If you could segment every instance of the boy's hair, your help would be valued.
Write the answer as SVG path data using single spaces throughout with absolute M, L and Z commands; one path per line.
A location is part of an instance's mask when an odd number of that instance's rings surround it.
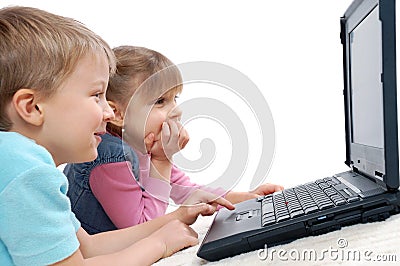
M 70 18 L 59 16 L 36 8 L 15 6 L 0 9 L 0 131 L 6 131 L 10 130 L 12 123 L 6 113 L 6 107 L 16 92 L 22 88 L 35 89 L 40 97 L 51 97 L 55 91 L 68 77 L 74 71 L 79 60 L 90 54 L 96 55 L 100 51 L 107 57 L 111 75 L 115 70 L 115 58 L 111 49 L 104 40 L 79 22 Z
M 182 90 L 182 79 L 180 71 L 175 64 L 166 57 L 160 53 L 150 49 L 142 47 L 128 46 L 120 46 L 113 49 L 115 55 L 117 60 L 116 73 L 110 78 L 106 95 L 108 100 L 118 103 L 125 109 L 135 92 L 140 86 L 140 92 L 150 97 L 159 97 L 166 94 L 173 93 L 180 93 Z M 121 128 L 111 123 L 107 123 L 107 131 L 121 135 Z

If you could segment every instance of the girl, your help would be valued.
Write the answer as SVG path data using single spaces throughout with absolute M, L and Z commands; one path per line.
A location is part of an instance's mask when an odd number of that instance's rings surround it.
M 107 132 L 103 137 L 98 149 L 99 156 L 95 161 L 83 164 L 70 164 L 64 169 L 71 186 L 68 195 L 71 199 L 73 210 L 88 232 L 95 233 L 118 228 L 123 228 L 150 220 L 165 214 L 169 198 L 179 204 L 186 203 L 207 202 L 225 194 L 226 200 L 236 203 L 280 190 L 281 186 L 266 184 L 262 185 L 252 192 L 236 192 L 205 188 L 191 182 L 188 176 L 172 164 L 171 156 L 184 147 L 190 138 L 180 123 L 181 112 L 177 107 L 175 99 L 182 89 L 182 80 L 179 70 L 170 60 L 158 52 L 140 47 L 122 46 L 114 49 L 117 60 L 117 74 L 110 79 L 107 94 L 107 99 L 115 114 L 115 118 L 107 124 Z M 124 139 L 129 145 L 121 140 L 124 132 Z M 135 147 L 134 152 L 129 146 Z

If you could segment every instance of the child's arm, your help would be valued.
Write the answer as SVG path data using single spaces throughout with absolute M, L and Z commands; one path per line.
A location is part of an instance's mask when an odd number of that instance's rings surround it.
M 217 197 L 221 197 L 226 194 L 226 190 L 219 188 L 213 188 L 199 185 L 191 181 L 189 176 L 185 173 L 175 166 L 173 166 L 171 173 L 171 197 L 175 203 L 182 204 L 193 192 L 197 190 L 201 190 L 206 191 L 212 193 Z
M 171 120 L 171 119 L 162 124 L 162 128 L 161 135 L 160 139 L 156 140 L 154 133 L 150 133 L 145 137 L 144 142 L 147 150 L 151 159 L 149 169 L 150 167 L 149 176 L 152 178 L 159 179 L 169 184 L 171 181 L 171 171 L 173 167 L 172 160 L 172 155 L 184 148 L 188 141 L 189 141 L 189 137 L 187 132 L 182 126 L 179 121 Z
M 189 139 L 188 135 L 185 129 L 181 126 L 179 127 L 180 123 L 173 120 L 168 120 L 168 122 L 163 122 L 162 127 L 160 139 L 156 140 L 154 133 L 150 133 L 145 137 L 144 142 L 147 150 L 151 157 L 150 172 L 150 176 L 164 181 L 170 183 L 171 172 L 172 166 L 172 155 L 179 151 L 185 146 Z
M 154 179 L 144 178 L 141 179 L 143 183 L 139 184 L 136 180 L 129 162 L 120 162 L 101 165 L 93 169 L 90 175 L 89 182 L 93 193 L 102 206 L 106 213 L 117 228 L 124 228 L 150 220 L 165 214 L 168 204 L 167 204 L 171 188 L 169 183 Z M 157 190 L 157 197 L 153 197 L 151 192 L 143 191 L 140 185 L 146 188 L 150 186 L 156 186 Z M 142 170 L 148 174 L 149 169 L 140 169 Z M 149 191 L 155 191 L 155 188 Z
M 215 211 L 215 207 L 204 203 L 189 207 L 181 207 L 173 212 L 148 222 L 124 229 L 101 233 L 89 236 L 82 228 L 78 230 L 77 234 L 80 244 L 80 248 L 72 256 L 54 265 L 148 265 L 155 262 L 161 258 L 169 256 L 185 247 L 196 245 L 198 243 L 197 234 L 186 224 L 179 220 L 185 219 L 190 224 L 194 222 L 199 214 L 206 215 L 212 215 Z M 219 199 L 215 203 L 226 205 L 225 199 Z
M 159 160 L 152 158 L 151 157 L 150 170 L 150 174 L 149 172 L 150 177 L 159 179 L 169 184 L 171 175 L 172 164 L 170 161 L 166 160 Z
M 199 214 L 212 214 L 215 212 L 215 208 L 208 204 L 199 204 L 189 207 L 181 207 L 173 212 L 167 214 L 147 222 L 123 229 L 101 233 L 90 236 L 95 241 L 89 242 L 81 248 L 86 256 L 90 257 L 102 254 L 115 252 L 125 248 L 128 246 L 149 236 L 163 226 L 172 221 L 177 220 L 181 221 L 185 218 L 186 225 L 190 225 L 195 221 Z M 173 229 L 170 233 L 171 236 L 176 233 Z
M 170 178 L 172 165 L 165 153 L 174 153 L 177 149 L 181 149 L 187 142 L 189 138 L 187 133 L 183 128 L 179 128 L 179 124 L 171 120 L 167 123 L 163 123 L 162 140 L 154 141 L 154 134 L 150 133 L 144 140 L 147 149 L 154 152 L 156 154 L 143 154 L 136 152 L 139 158 L 140 170 L 140 182 L 145 191 L 142 190 L 131 170 L 131 166 L 128 162 L 104 164 L 97 167 L 92 170 L 89 181 L 92 191 L 113 223 L 119 228 L 124 228 L 150 220 L 165 214 L 171 189 Z M 179 142 L 182 146 L 178 147 Z
M 214 194 L 214 197 L 223 197 L 227 200 L 234 204 L 247 200 L 251 199 L 256 198 L 262 195 L 266 195 L 278 191 L 283 190 L 282 186 L 271 184 L 265 184 L 261 185 L 256 189 L 249 192 L 227 191 L 221 188 L 213 188 L 205 186 L 201 186 L 192 182 L 188 176 L 183 172 L 174 166 L 172 170 L 171 179 L 172 186 L 171 193 L 171 197 L 175 202 L 180 204 L 184 202 L 191 194 L 198 190 L 206 191 Z
M 220 196 L 225 195 L 224 197 L 229 201 L 234 204 L 247 200 L 259 197 L 259 196 L 264 195 L 270 194 L 284 189 L 282 186 L 273 184 L 263 184 L 258 187 L 254 190 L 249 192 L 245 192 L 231 191 L 227 192 L 222 189 L 215 189 L 200 186 L 190 181 L 190 178 L 183 172 L 176 167 L 173 167 L 171 177 L 172 188 L 171 191 L 171 198 L 177 203 L 181 203 L 192 193 L 197 189 L 204 190 L 215 194 L 215 196 Z
M 133 241 L 129 239 L 133 232 L 129 232 L 130 228 L 123 230 L 112 231 L 91 236 L 86 233 L 82 228 L 76 233 L 81 244 L 80 248 L 72 255 L 66 259 L 53 265 L 101 265 L 149 265 L 157 261 L 162 258 L 169 256 L 183 248 L 198 244 L 197 234 L 188 226 L 176 220 L 174 220 L 163 226 L 152 234 L 138 241 Z
M 147 150 L 151 155 L 150 177 L 161 179 L 167 182 L 170 182 L 172 165 L 172 155 L 173 155 L 185 147 L 189 140 L 189 136 L 187 132 L 180 122 L 170 119 L 168 121 L 163 123 L 162 126 L 161 135 L 160 139 L 156 140 L 155 139 L 154 133 L 150 133 L 145 137 L 144 142 Z
M 254 190 L 253 191 L 245 192 L 241 192 L 231 191 L 226 194 L 225 198 L 234 204 L 237 203 L 264 195 L 267 195 L 273 193 L 277 191 L 280 191 L 284 189 L 283 187 L 279 185 L 266 183 L 261 185 Z

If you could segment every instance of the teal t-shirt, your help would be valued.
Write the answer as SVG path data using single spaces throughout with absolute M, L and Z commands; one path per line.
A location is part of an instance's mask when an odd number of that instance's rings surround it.
M 62 260 L 73 254 L 80 246 L 75 232 L 80 228 L 80 224 L 71 210 L 70 202 L 67 196 L 68 182 L 65 176 L 55 165 L 50 153 L 44 148 L 33 141 L 15 132 L 0 132 L 0 265 L 48 265 Z

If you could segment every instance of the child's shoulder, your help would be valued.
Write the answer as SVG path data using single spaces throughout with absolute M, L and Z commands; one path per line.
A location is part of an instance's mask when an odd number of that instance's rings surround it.
M 132 148 L 128 145 L 118 136 L 113 135 L 109 133 L 107 133 L 101 136 L 102 140 L 99 145 L 98 148 L 99 157 L 111 158 L 125 156 L 127 152 L 128 153 L 132 153 L 133 152 Z
M 114 135 L 107 133 L 101 136 L 102 140 L 98 147 L 98 156 L 96 162 L 100 164 L 107 162 L 116 162 L 127 161 L 131 162 L 134 167 L 138 167 L 138 158 L 136 152 L 125 142 L 118 136 Z
M 27 137 L 16 132 L 0 132 L 0 147 L 1 161 L 7 158 L 11 160 L 18 159 L 23 159 L 28 158 L 32 159 L 36 158 L 46 163 L 55 164 L 50 154 L 44 147 L 37 144 L 34 140 L 27 138 Z M 16 158 L 12 156 L 19 156 Z
M 49 168 L 56 168 L 53 160 L 49 152 L 43 147 L 37 144 L 32 140 L 16 132 L 0 132 L 0 176 L 4 177 L 0 183 L 7 183 L 6 179 L 10 179 L 9 181 L 23 173 L 31 169 L 39 167 L 43 165 Z

